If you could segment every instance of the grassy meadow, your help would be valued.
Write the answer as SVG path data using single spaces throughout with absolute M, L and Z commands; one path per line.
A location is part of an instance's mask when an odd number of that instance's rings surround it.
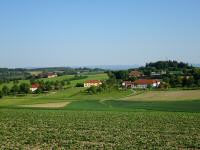
M 75 87 L 76 83 L 82 83 L 86 80 L 96 79 L 105 80 L 108 78 L 106 74 L 91 74 L 85 79 L 75 80 L 71 81 L 71 85 L 62 90 L 49 92 L 44 94 L 29 94 L 25 96 L 7 96 L 0 100 L 0 149 L 164 149 L 200 149 L 200 90 L 183 90 L 153 91 L 111 90 L 104 92 L 91 95 L 85 92 L 86 88 L 80 87 Z M 45 80 L 59 80 L 68 79 L 74 76 L 64 76 Z

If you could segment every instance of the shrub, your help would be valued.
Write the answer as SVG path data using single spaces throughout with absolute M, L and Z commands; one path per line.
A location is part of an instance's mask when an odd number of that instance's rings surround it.
M 35 92 L 36 94 L 40 94 L 44 92 L 43 91 L 41 87 L 39 87 Z
M 20 83 L 20 93 L 25 93 L 26 94 L 30 92 L 30 84 L 26 83 L 22 83 L 21 85 Z
M 3 98 L 3 93 L 4 92 L 0 91 L 0 99 Z
M 82 83 L 78 83 L 77 82 L 76 87 L 84 87 L 84 84 Z
M 18 94 L 19 92 L 19 86 L 16 84 L 15 83 L 11 89 L 11 93 L 14 95 Z
M 9 91 L 9 89 L 5 84 L 2 89 L 3 95 L 8 95 Z
M 98 87 L 93 86 L 87 89 L 87 91 L 88 93 L 92 94 L 96 94 L 97 92 Z

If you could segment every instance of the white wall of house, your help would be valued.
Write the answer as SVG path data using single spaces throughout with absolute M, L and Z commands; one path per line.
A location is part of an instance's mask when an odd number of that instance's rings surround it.
M 34 92 L 35 91 L 39 88 L 30 88 L 30 91 Z
M 52 76 L 48 76 L 48 78 L 53 78 L 58 76 L 56 75 L 50 75 Z
M 146 84 L 140 84 L 138 85 L 133 85 L 133 88 L 144 89 L 148 88 L 148 85 Z M 158 87 L 160 84 L 160 82 L 156 82 L 158 83 L 154 83 L 149 86 L 153 87 Z
M 148 85 L 146 84 L 140 84 L 138 85 L 134 85 L 133 88 L 144 89 L 146 89 Z
M 158 83 L 153 83 L 152 87 L 159 87 L 160 83 L 161 82 L 156 82 Z
M 103 83 L 84 83 L 84 87 L 85 87 L 98 86 L 102 84 Z

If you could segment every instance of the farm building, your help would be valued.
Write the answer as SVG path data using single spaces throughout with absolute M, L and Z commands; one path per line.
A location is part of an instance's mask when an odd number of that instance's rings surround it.
M 160 84 L 160 80 L 154 79 L 140 79 L 133 82 L 129 81 L 124 81 L 122 84 L 123 87 L 128 88 L 143 89 L 145 89 L 149 87 L 153 87 L 155 88 L 159 86 Z
M 57 74 L 52 72 L 48 73 L 46 75 L 47 78 L 52 78 L 57 77 Z
M 123 81 L 122 84 L 123 87 L 128 88 L 133 88 L 134 86 L 134 82 L 130 81 Z
M 47 72 L 49 73 L 42 73 L 38 75 L 38 77 L 43 78 L 53 78 L 58 76 L 57 73 L 51 72 Z
M 135 81 L 134 80 L 134 84 L 133 88 L 146 89 L 144 88 L 153 87 L 158 87 L 160 84 L 160 80 L 154 79 L 140 79 Z
M 32 92 L 36 91 L 40 86 L 40 85 L 36 83 L 37 84 L 32 84 L 30 90 Z
M 129 74 L 129 77 L 132 78 L 132 77 L 137 78 L 142 76 L 143 75 L 140 71 L 134 70 L 135 71 L 131 71 Z
M 159 76 L 163 75 L 167 73 L 167 72 L 163 70 L 161 71 L 155 72 L 151 72 L 151 76 Z
M 99 86 L 103 83 L 99 80 L 89 80 L 84 83 L 84 87 L 98 86 Z

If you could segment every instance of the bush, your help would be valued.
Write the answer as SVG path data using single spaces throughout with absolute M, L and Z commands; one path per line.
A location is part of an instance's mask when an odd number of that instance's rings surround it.
M 11 93 L 14 95 L 18 94 L 19 92 L 19 86 L 16 84 L 15 83 L 11 89 Z
M 4 96 L 8 95 L 9 91 L 9 89 L 5 84 L 2 89 L 3 95 L 6 95 Z
M 166 89 L 170 88 L 170 84 L 165 82 L 162 82 L 159 86 L 160 89 Z
M 98 87 L 93 86 L 87 89 L 88 94 L 89 93 L 92 94 L 96 94 L 98 89 Z
M 84 84 L 82 83 L 78 83 L 77 82 L 76 87 L 84 87 Z
M 21 85 L 20 83 L 20 93 L 28 94 L 30 91 L 30 84 L 26 83 L 22 83 Z
M 3 98 L 3 93 L 4 92 L 0 91 L 0 99 Z
M 44 92 L 43 91 L 41 87 L 39 87 L 35 92 L 36 94 L 40 94 Z

